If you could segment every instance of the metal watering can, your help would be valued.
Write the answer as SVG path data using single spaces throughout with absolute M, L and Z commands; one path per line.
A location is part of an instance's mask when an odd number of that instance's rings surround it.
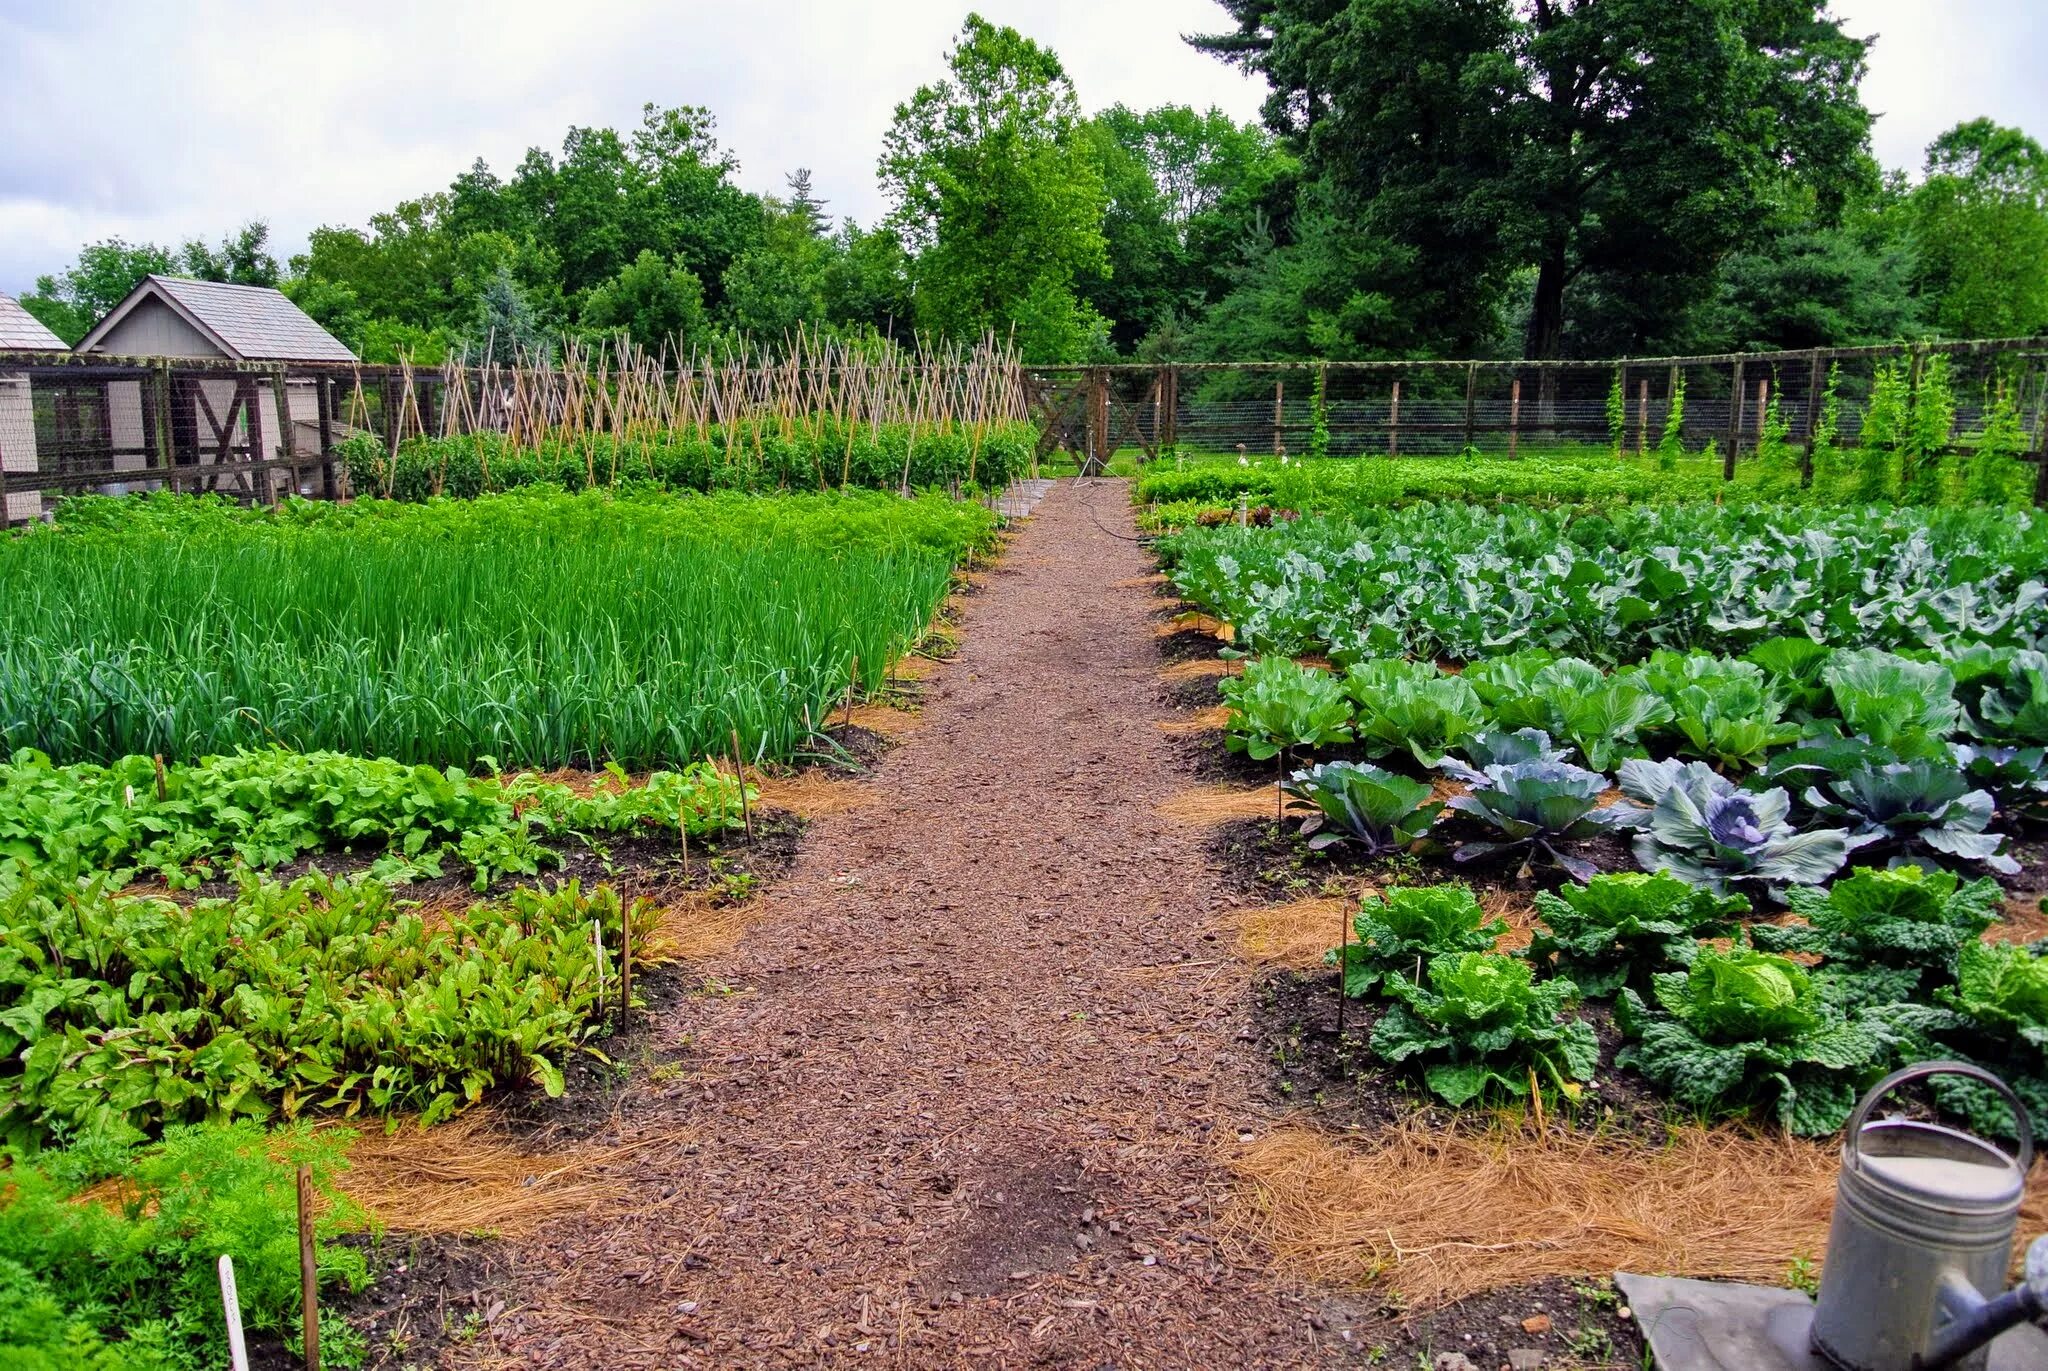
M 2003 1293 L 2026 1179 L 2034 1151 L 2030 1115 L 2011 1089 L 1991 1073 L 1967 1063 L 1935 1060 L 1892 1073 L 1865 1095 L 1847 1124 L 1837 1198 L 1811 1330 L 1811 1347 L 1843 1371 L 1913 1371 L 1945 1367 L 1983 1371 L 1989 1341 L 2008 1328 L 2048 1315 L 2048 1237 L 2028 1249 L 2023 1283 Z M 1892 1118 L 1868 1122 L 1877 1102 L 1899 1086 L 1938 1075 L 1964 1075 L 1998 1091 L 2012 1108 L 2020 1139 L 2013 1157 L 1974 1135 L 1934 1123 Z

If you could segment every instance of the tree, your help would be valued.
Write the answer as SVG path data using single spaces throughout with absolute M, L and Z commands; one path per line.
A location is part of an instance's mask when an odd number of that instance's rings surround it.
M 656 351 L 684 352 L 703 339 L 705 318 L 702 282 L 685 265 L 664 259 L 651 250 L 644 250 L 614 278 L 590 292 L 583 305 L 582 320 L 587 327 L 602 330 L 622 329 L 641 347 Z
M 1980 119 L 1956 125 L 1928 147 L 1925 179 L 1910 196 L 1909 215 L 1918 261 L 1918 288 L 1929 303 L 1933 323 L 1949 336 L 1971 338 L 2031 335 L 2048 328 L 2048 151 L 2021 132 Z
M 1079 102 L 1057 55 L 1019 34 L 970 13 L 947 60 L 949 77 L 922 87 L 896 109 L 878 171 L 895 208 L 890 221 L 917 255 L 914 272 L 918 324 L 957 336 L 1015 329 L 1020 346 L 1034 360 L 1073 360 L 1100 347 L 1105 321 L 1078 297 L 1077 281 L 1109 273 L 1103 224 L 1106 196 L 1102 175 L 1079 138 Z
M 1383 284 L 1391 297 L 1428 289 L 1439 299 L 1439 332 L 1458 343 L 1486 338 L 1513 270 L 1528 265 L 1535 274 L 1524 352 L 1543 358 L 1562 351 L 1570 284 L 1592 273 L 1619 284 L 1668 285 L 1655 307 L 1665 315 L 1708 293 L 1718 260 L 1745 243 L 1788 172 L 1812 189 L 1824 216 L 1857 188 L 1870 118 L 1856 97 L 1866 44 L 1846 36 L 1817 0 L 1361 0 L 1345 5 L 1275 0 L 1224 0 L 1238 31 L 1193 42 L 1268 79 L 1267 123 L 1294 141 L 1359 230 L 1397 243 L 1402 270 Z M 1644 319 L 1642 332 L 1668 325 Z
M 263 220 L 255 220 L 246 225 L 236 234 L 222 239 L 218 248 L 209 248 L 202 239 L 189 240 L 181 251 L 179 264 L 184 274 L 201 280 L 266 287 L 276 287 L 280 275 L 278 263 L 268 250 L 269 229 Z
M 821 286 L 827 319 L 839 328 L 896 335 L 907 333 L 911 324 L 910 260 L 896 232 L 886 227 L 864 232 L 849 218 L 833 238 L 833 250 L 826 263 Z
M 38 277 L 34 290 L 20 299 L 23 307 L 70 345 L 74 345 L 149 274 L 168 274 L 174 270 L 174 257 L 168 249 L 151 243 L 130 244 L 116 236 L 81 248 L 76 264 L 59 274 Z
M 787 203 L 791 212 L 801 217 L 813 237 L 822 237 L 831 231 L 831 218 L 824 212 L 827 202 L 815 196 L 812 185 L 812 174 L 809 168 L 800 167 L 784 178 L 790 193 Z

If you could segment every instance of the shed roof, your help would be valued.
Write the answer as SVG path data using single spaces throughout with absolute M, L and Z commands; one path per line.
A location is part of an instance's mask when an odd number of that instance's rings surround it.
M 117 323 L 145 299 L 159 298 L 203 333 L 231 359 L 249 361 L 354 361 L 356 356 L 277 289 L 150 274 L 79 343 L 77 351 L 92 351 Z
M 0 293 L 0 351 L 68 351 L 67 345 L 55 334 L 10 296 Z

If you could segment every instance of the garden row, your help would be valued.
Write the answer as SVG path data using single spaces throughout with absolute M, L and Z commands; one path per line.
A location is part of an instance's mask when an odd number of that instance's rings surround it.
M 876 691 L 899 656 L 922 640 L 958 561 L 992 540 L 994 517 L 976 504 L 866 493 L 763 497 L 536 490 L 466 501 L 289 506 L 273 513 L 169 496 L 68 505 L 57 525 L 0 543 L 0 749 L 31 747 L 63 761 L 159 754 L 178 760 L 273 744 L 439 765 L 672 766 L 740 746 L 749 757 L 788 757 L 804 748 L 848 690 Z
M 817 491 L 858 487 L 881 490 L 998 489 L 1028 473 L 1038 437 L 1033 425 L 1013 422 L 942 429 L 902 422 L 849 423 L 827 416 L 786 420 L 742 420 L 703 427 L 651 429 L 622 436 L 594 433 L 548 437 L 529 445 L 492 432 L 406 440 L 393 457 L 374 435 L 357 436 L 338 445 L 352 486 L 358 492 L 412 501 L 443 495 L 468 497 L 544 483 L 574 490 L 640 482 L 675 491 Z

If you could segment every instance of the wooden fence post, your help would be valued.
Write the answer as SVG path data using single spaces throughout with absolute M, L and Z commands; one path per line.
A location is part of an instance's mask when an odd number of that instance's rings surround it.
M 1387 453 L 1390 458 L 1398 456 L 1398 437 L 1400 421 L 1401 383 L 1398 378 L 1392 381 L 1390 403 L 1390 417 Z
M 1284 454 L 1284 380 L 1276 380 L 1274 390 L 1273 413 L 1273 452 L 1276 457 Z
M 2042 392 L 2035 406 L 2034 458 L 2037 468 L 2037 476 L 2034 497 L 2036 506 L 2048 506 L 2048 368 L 2044 368 Z
M 1809 395 L 1806 410 L 1804 447 L 1801 464 L 1801 488 L 1810 487 L 1813 481 L 1817 424 L 1819 420 L 1825 383 L 1825 365 L 1821 352 L 1816 349 L 1812 357 L 1809 380 Z
M 308 1371 L 320 1371 L 319 1322 L 312 1180 L 310 1166 L 302 1164 L 296 1169 L 296 1209 L 301 1276 L 302 1318 L 302 1347 L 304 1364 Z
M 1741 431 L 1743 381 L 1744 377 L 1744 362 L 1738 358 L 1733 364 L 1729 405 L 1729 418 L 1723 462 L 1723 479 L 1730 482 L 1734 477 Z
M 1639 458 L 1647 454 L 1647 435 L 1649 423 L 1649 383 L 1647 378 L 1640 378 L 1638 384 L 1638 428 L 1636 450 Z
M 1475 443 L 1475 419 L 1477 367 L 1476 363 L 1468 364 L 1468 370 L 1464 412 L 1464 447 L 1470 449 Z
M 1510 460 L 1517 458 L 1519 430 L 1519 416 L 1521 404 L 1521 378 L 1517 375 L 1511 380 L 1508 433 L 1508 456 Z
M 1177 449 L 1178 375 L 1178 366 L 1169 365 L 1163 372 L 1165 392 L 1163 421 L 1164 426 L 1161 444 L 1163 449 Z

